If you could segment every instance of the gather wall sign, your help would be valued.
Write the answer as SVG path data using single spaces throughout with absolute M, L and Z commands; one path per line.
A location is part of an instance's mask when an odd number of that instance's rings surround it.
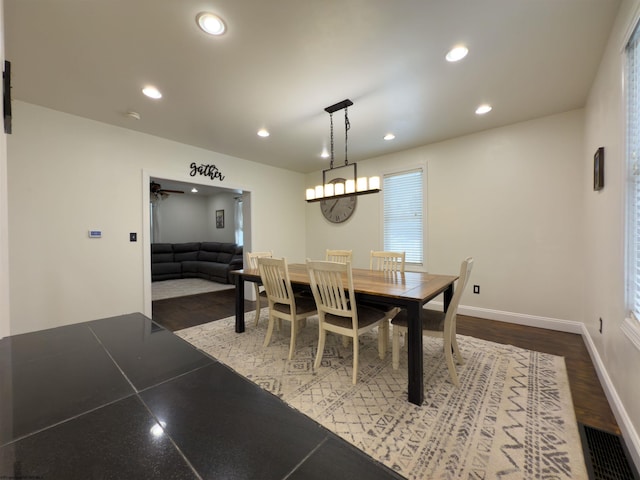
M 212 180 L 218 179 L 221 181 L 223 181 L 225 177 L 215 164 L 211 164 L 207 165 L 203 164 L 197 165 L 194 161 L 190 165 L 191 170 L 189 175 L 193 177 L 197 175 L 197 174 L 208 177 Z

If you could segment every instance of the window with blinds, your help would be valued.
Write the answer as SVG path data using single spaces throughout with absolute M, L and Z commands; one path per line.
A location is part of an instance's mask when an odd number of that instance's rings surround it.
M 385 175 L 383 179 L 383 235 L 384 251 L 406 251 L 405 263 L 424 264 L 423 239 L 424 232 L 423 223 L 424 219 L 423 210 L 424 202 L 423 185 L 424 187 L 423 168 Z
M 627 252 L 627 302 L 630 316 L 640 319 L 640 166 L 638 162 L 640 154 L 640 39 L 640 31 L 637 25 L 626 48 L 626 70 L 627 140 Z

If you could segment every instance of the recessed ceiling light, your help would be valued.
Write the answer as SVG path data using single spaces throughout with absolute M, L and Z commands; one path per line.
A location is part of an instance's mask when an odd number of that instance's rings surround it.
M 260 129 L 257 133 L 258 136 L 263 137 L 267 137 L 271 134 L 265 129 Z
M 191 190 L 192 193 L 198 193 L 198 191 L 194 186 Z
M 320 156 L 322 157 L 320 158 L 329 158 L 329 153 L 326 149 L 325 147 L 322 152 Z
M 163 98 L 161 93 L 156 87 L 152 86 L 147 86 L 142 89 L 143 94 L 150 98 L 157 99 Z
M 464 46 L 456 46 L 448 52 L 446 56 L 446 60 L 450 62 L 456 62 L 466 57 L 468 53 L 468 49 Z
M 483 115 L 491 111 L 492 109 L 492 107 L 491 106 L 487 104 L 482 104 L 484 105 L 480 105 L 476 110 L 475 113 L 479 115 Z
M 384 140 L 389 141 L 395 139 L 395 135 L 391 133 L 387 133 L 383 138 Z
M 226 30 L 226 26 L 223 20 L 218 16 L 208 12 L 202 12 L 197 15 L 196 20 L 199 27 L 206 33 L 212 35 L 222 35 Z

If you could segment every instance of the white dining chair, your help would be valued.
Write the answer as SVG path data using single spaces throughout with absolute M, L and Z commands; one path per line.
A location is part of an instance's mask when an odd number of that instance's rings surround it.
M 248 268 L 253 269 L 258 269 L 258 258 L 271 258 L 273 255 L 271 251 L 266 251 L 262 252 L 246 252 L 247 264 Z M 258 282 L 254 282 L 254 288 L 256 299 L 255 322 L 256 327 L 259 321 L 261 306 L 261 292 L 263 288 Z
M 421 309 L 422 335 L 443 338 L 443 351 L 449 373 L 454 385 L 459 386 L 459 381 L 453 359 L 454 353 L 458 364 L 464 364 L 464 360 L 458 347 L 456 335 L 456 317 L 460 299 L 468 282 L 473 265 L 473 259 L 469 257 L 462 262 L 459 277 L 450 303 L 446 312 L 425 309 Z M 407 311 L 403 309 L 391 320 L 392 328 L 392 365 L 395 370 L 399 367 L 400 335 L 406 334 L 408 327 Z
M 359 336 L 366 332 L 378 327 L 378 343 L 379 357 L 384 360 L 388 348 L 389 326 L 389 317 L 385 311 L 367 306 L 357 304 L 353 286 L 351 262 L 344 263 L 321 261 L 312 261 L 307 259 L 307 267 L 311 288 L 318 312 L 319 324 L 319 340 L 314 369 L 318 369 L 322 360 L 326 339 L 327 332 L 332 332 L 352 339 L 353 347 L 353 364 L 352 383 L 356 385 L 357 379 L 359 352 Z
M 352 258 L 352 250 L 338 250 L 326 249 L 326 261 L 339 262 L 344 263 L 351 262 Z
M 405 252 L 379 251 L 372 251 L 370 253 L 370 270 L 396 272 L 405 272 Z
M 318 313 L 313 298 L 302 296 L 296 296 L 293 291 L 290 280 L 287 262 L 285 258 L 275 258 L 259 257 L 258 263 L 261 279 L 267 295 L 269 310 L 269 322 L 267 332 L 263 346 L 268 347 L 273 331 L 275 320 L 285 320 L 291 322 L 291 331 L 290 346 L 288 358 L 292 360 L 295 350 L 295 342 L 300 326 L 304 324 L 307 318 Z

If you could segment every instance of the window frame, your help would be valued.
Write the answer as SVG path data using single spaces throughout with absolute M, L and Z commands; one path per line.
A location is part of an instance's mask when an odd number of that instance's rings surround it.
M 422 257 L 421 262 L 417 262 L 408 260 L 405 261 L 405 266 L 407 270 L 422 271 L 426 271 L 427 267 L 427 258 L 428 251 L 427 247 L 428 219 L 427 184 L 428 172 L 426 163 L 416 164 L 393 168 L 382 172 L 382 194 L 380 198 L 381 223 L 380 234 L 380 243 L 386 251 L 385 242 L 385 218 L 384 214 L 385 200 L 387 194 L 384 185 L 385 177 L 405 174 L 420 170 L 422 173 L 422 226 Z
M 625 38 L 622 49 L 623 81 L 624 128 L 624 151 L 625 181 L 624 185 L 625 227 L 625 317 L 620 327 L 623 332 L 640 351 L 640 267 L 638 263 L 640 259 L 640 25 L 639 18 L 636 14 Z M 634 80 L 630 81 L 631 57 L 629 53 L 629 45 L 635 43 L 634 67 L 635 71 Z M 630 99 L 632 88 L 635 92 L 635 109 L 631 108 Z M 631 135 L 632 128 L 637 135 Z M 631 142 L 634 137 L 636 142 Z

